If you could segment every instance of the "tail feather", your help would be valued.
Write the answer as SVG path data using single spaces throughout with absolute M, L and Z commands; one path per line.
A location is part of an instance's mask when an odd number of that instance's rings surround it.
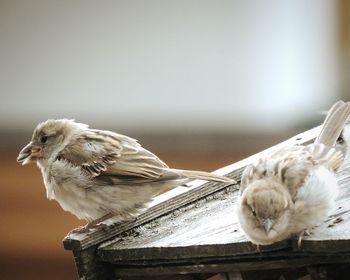
M 315 143 L 320 143 L 329 146 L 334 146 L 343 129 L 350 114 L 350 106 L 349 102 L 346 103 L 342 101 L 339 101 L 333 105 L 329 111 L 326 118 L 324 122 L 320 133 L 318 137 L 316 138 Z
M 344 155 L 341 151 L 337 151 L 337 152 L 333 154 L 333 155 L 330 159 L 328 163 L 329 167 L 334 170 L 337 171 L 343 163 L 344 161 Z
M 214 181 L 226 183 L 230 183 L 233 184 L 237 182 L 235 180 L 224 176 L 218 175 L 215 174 L 202 171 L 182 170 L 178 170 L 176 171 L 185 177 L 186 177 L 190 179 L 197 179 L 209 181 Z

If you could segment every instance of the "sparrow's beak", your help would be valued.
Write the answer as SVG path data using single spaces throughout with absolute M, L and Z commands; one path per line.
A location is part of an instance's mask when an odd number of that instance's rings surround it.
M 21 162 L 23 166 L 24 165 L 33 162 L 36 160 L 38 155 L 41 151 L 41 147 L 33 145 L 31 142 L 23 148 L 20 152 L 17 158 L 17 162 Z
M 272 227 L 272 221 L 269 219 L 265 219 L 262 224 L 265 230 L 266 234 L 268 234 Z

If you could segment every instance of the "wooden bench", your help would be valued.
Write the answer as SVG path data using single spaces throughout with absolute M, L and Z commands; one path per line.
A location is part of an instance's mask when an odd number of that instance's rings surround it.
M 342 278 L 350 274 L 350 162 L 347 158 L 342 168 L 337 174 L 341 190 L 336 208 L 330 217 L 326 218 L 324 223 L 313 230 L 311 235 L 303 240 L 300 249 L 297 244 L 297 238 L 258 248 L 247 240 L 239 225 L 236 214 L 236 205 L 239 185 L 227 185 L 220 183 L 205 183 L 201 181 L 193 181 L 190 187 L 179 187 L 156 198 L 147 210 L 134 221 L 112 226 L 108 232 L 95 230 L 86 234 L 74 234 L 67 237 L 63 241 L 65 249 L 72 250 L 74 256 L 80 279 L 231 279 L 279 279 L 283 275 L 284 279 L 295 279 L 307 275 L 305 279 L 350 279 L 350 277 Z M 225 174 L 239 181 L 241 173 L 245 166 L 255 160 L 263 154 L 286 145 L 304 144 L 311 143 L 321 128 L 317 127 L 294 137 L 282 143 L 260 153 L 216 171 L 219 174 Z

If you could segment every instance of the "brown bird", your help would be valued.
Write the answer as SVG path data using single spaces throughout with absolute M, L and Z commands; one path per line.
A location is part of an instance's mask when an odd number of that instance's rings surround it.
M 258 245 L 266 245 L 289 238 L 293 235 L 299 235 L 299 246 L 304 234 L 324 220 L 332 209 L 338 192 L 338 186 L 335 173 L 341 165 L 344 158 L 343 150 L 335 145 L 350 113 L 350 105 L 339 100 L 330 110 L 325 120 L 320 133 L 314 143 L 306 146 L 293 146 L 285 147 L 261 158 L 256 162 L 246 167 L 242 175 L 238 214 L 240 224 L 249 240 Z
M 195 179 L 228 183 L 235 183 L 235 181 L 229 178 L 205 172 L 174 169 L 170 168 L 154 154 L 142 147 L 135 139 L 109 131 L 91 129 L 86 125 L 66 119 L 48 120 L 38 125 L 35 129 L 30 143 L 22 149 L 16 161 L 26 164 L 32 162 L 36 162 L 42 173 L 48 199 L 55 199 L 63 209 L 70 212 L 79 218 L 90 221 L 87 225 L 74 232 L 85 232 L 107 219 L 113 217 L 118 221 L 129 219 L 140 213 L 156 195 Z

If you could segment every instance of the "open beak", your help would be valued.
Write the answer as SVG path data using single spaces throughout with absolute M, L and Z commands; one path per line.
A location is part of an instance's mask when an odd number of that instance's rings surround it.
M 268 234 L 272 227 L 272 221 L 269 219 L 265 219 L 262 224 L 265 230 L 266 234 Z
M 17 158 L 17 162 L 23 163 L 21 164 L 23 165 L 28 164 L 35 161 L 37 159 L 38 155 L 41 151 L 41 147 L 33 145 L 31 142 L 23 148 L 20 152 Z

